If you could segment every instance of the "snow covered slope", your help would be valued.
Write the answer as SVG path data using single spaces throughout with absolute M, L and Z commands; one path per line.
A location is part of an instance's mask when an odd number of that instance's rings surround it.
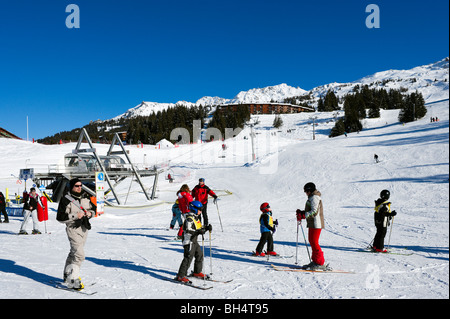
M 132 160 L 139 165 L 155 164 L 171 173 L 176 180 L 171 184 L 161 175 L 156 201 L 146 203 L 137 184 L 124 181 L 117 189 L 120 196 L 126 197 L 129 189 L 128 208 L 107 207 L 105 215 L 93 220 L 85 251 L 87 256 L 81 270 L 82 279 L 87 284 L 96 283 L 85 290 L 98 292 L 92 297 L 53 288 L 49 281 L 60 279 L 69 247 L 64 227 L 55 220 L 57 204 L 50 204 L 50 219 L 46 225 L 49 234 L 33 236 L 17 236 L 22 218 L 11 216 L 9 224 L 0 224 L 0 298 L 191 298 L 198 299 L 255 298 L 260 299 L 333 298 L 449 298 L 449 106 L 448 101 L 429 104 L 427 118 L 403 126 L 397 122 L 395 111 L 383 112 L 381 119 L 367 120 L 363 131 L 331 139 L 327 137 L 333 118 L 332 113 L 317 113 L 316 140 L 312 141 L 312 127 L 306 114 L 283 115 L 284 126 L 279 130 L 271 129 L 272 115 L 259 116 L 260 123 L 255 127 L 256 162 L 251 162 L 251 149 L 248 128 L 235 138 L 226 142 L 228 150 L 222 151 L 222 142 L 189 145 L 158 150 L 150 146 L 139 148 L 128 146 Z M 215 287 L 207 292 L 165 281 L 176 275 L 183 256 L 181 243 L 170 241 L 177 233 L 167 230 L 172 217 L 171 208 L 177 190 L 185 183 L 193 188 L 201 176 L 219 196 L 219 206 L 224 232 L 221 231 L 217 210 L 211 201 L 208 210 L 212 226 L 212 271 L 210 267 L 209 243 L 205 243 L 205 271 L 217 279 L 234 279 L 230 284 L 209 283 Z M 320 238 L 326 261 L 332 268 L 355 271 L 355 274 L 325 274 L 275 272 L 269 265 L 294 265 L 296 252 L 296 229 L 295 209 L 304 207 L 306 199 L 302 186 L 312 180 L 322 193 L 326 226 Z M 26 166 L 44 170 L 74 148 L 74 144 L 46 146 L 0 138 L 0 191 L 9 186 L 11 193 L 23 191 L 23 185 L 15 184 L 19 169 Z M 383 188 L 391 191 L 392 208 L 398 212 L 393 224 L 390 245 L 394 248 L 409 248 L 410 256 L 363 253 L 357 251 L 370 243 L 375 233 L 373 221 L 373 203 Z M 276 252 L 288 258 L 267 260 L 248 256 L 259 241 L 259 205 L 268 201 L 280 226 L 274 236 Z M 304 264 L 309 262 L 304 242 L 300 231 L 297 262 Z M 106 153 L 108 146 L 97 145 L 101 154 Z M 376 152 L 382 162 L 375 164 L 372 157 Z M 439 122 L 429 123 L 430 116 L 439 117 Z M 152 185 L 152 178 L 144 178 L 146 186 Z M 143 204 L 154 206 L 131 208 Z

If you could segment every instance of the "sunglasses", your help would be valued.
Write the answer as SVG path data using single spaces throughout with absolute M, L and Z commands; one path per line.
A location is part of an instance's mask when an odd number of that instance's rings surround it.
M 82 187 L 82 184 L 78 185 L 74 185 L 74 187 L 78 187 L 76 188 L 81 187 Z

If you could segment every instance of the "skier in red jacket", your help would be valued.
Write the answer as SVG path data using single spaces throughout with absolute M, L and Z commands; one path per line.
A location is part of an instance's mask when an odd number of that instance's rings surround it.
M 217 199 L 217 195 L 207 186 L 205 185 L 205 181 L 204 177 L 199 179 L 199 184 L 195 186 L 193 190 L 192 191 L 192 195 L 196 201 L 197 201 L 201 202 L 203 206 L 202 211 L 203 221 L 203 225 L 208 226 L 209 224 L 208 220 L 207 211 L 208 195 L 212 196 L 214 199 L 214 203 L 216 203 Z
M 190 203 L 194 200 L 192 196 L 191 197 L 191 192 L 188 185 L 184 184 L 177 193 L 178 199 L 179 208 L 181 212 L 183 217 L 188 213 L 190 212 Z M 183 233 L 183 229 L 181 226 L 177 235 L 178 238 L 182 238 L 181 237 Z

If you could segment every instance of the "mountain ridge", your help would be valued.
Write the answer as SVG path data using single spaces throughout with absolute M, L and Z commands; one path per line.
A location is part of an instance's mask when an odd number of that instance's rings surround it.
M 147 116 L 162 110 L 179 105 L 183 105 L 191 107 L 200 105 L 205 106 L 210 106 L 224 104 L 258 103 L 281 102 L 289 98 L 298 98 L 297 102 L 308 97 L 312 107 L 317 107 L 317 101 L 320 97 L 325 95 L 329 90 L 333 90 L 339 98 L 351 93 L 357 84 L 360 86 L 367 85 L 371 88 L 397 89 L 402 88 L 409 92 L 418 91 L 422 94 L 427 102 L 433 102 L 444 98 L 448 98 L 449 84 L 449 56 L 439 61 L 430 64 L 419 66 L 406 70 L 399 70 L 393 69 L 374 73 L 352 82 L 344 83 L 333 82 L 324 85 L 318 86 L 310 90 L 306 90 L 283 83 L 277 85 L 251 89 L 247 91 L 241 91 L 232 99 L 228 99 L 216 96 L 204 96 L 195 102 L 179 101 L 175 103 L 144 102 L 111 119 L 116 121 L 122 118 L 130 118 L 140 116 Z

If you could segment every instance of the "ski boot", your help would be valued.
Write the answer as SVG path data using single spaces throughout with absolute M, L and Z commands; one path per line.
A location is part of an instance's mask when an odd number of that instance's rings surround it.
M 82 282 L 80 277 L 77 277 L 79 278 L 68 280 L 70 281 L 66 282 L 68 288 L 74 289 L 75 290 L 80 291 L 84 289 L 84 284 Z
M 202 279 L 207 279 L 208 277 L 208 276 L 200 272 L 201 273 L 194 273 L 192 274 L 193 276 L 194 277 Z
M 183 283 L 188 284 L 191 282 L 188 278 L 184 276 L 185 277 L 177 276 L 175 279 L 175 280 Z
M 387 249 L 379 249 L 374 246 L 371 247 L 371 248 L 373 252 L 382 253 L 386 253 L 388 252 Z
M 255 252 L 254 251 L 253 256 L 260 257 L 265 257 L 266 254 L 263 252 Z

